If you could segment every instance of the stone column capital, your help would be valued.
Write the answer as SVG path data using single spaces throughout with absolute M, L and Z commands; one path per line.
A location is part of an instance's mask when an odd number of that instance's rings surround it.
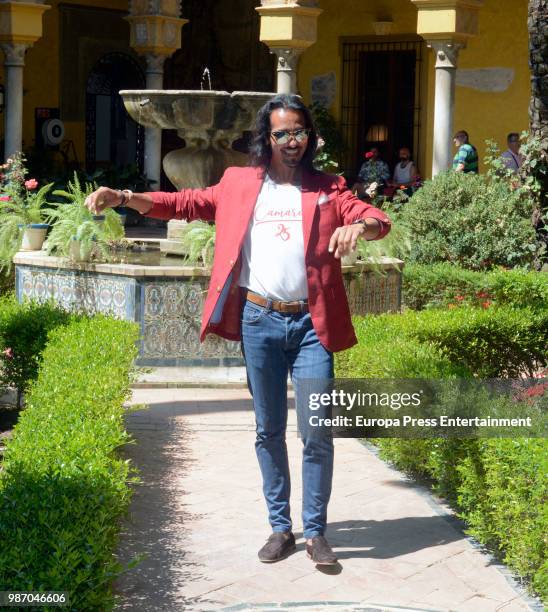
M 436 55 L 436 61 L 435 68 L 456 69 L 458 62 L 458 57 L 460 49 L 464 48 L 464 43 L 451 40 L 434 40 L 428 41 L 427 39 L 427 46 L 433 49 Z
M 25 53 L 27 49 L 30 45 L 21 43 L 2 43 L 1 46 L 4 53 L 5 60 L 4 63 L 5 66 L 18 66 L 23 67 L 25 63 Z
M 290 47 L 284 48 L 279 48 L 271 48 L 271 52 L 277 56 L 277 72 L 295 72 L 297 67 L 298 61 L 303 49 Z

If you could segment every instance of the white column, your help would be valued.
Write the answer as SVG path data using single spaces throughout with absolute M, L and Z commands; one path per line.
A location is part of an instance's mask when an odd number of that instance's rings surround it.
M 4 52 L 5 59 L 4 63 L 6 84 L 5 91 L 6 100 L 5 109 L 5 140 L 4 157 L 6 159 L 18 151 L 22 151 L 23 103 L 23 80 L 24 58 L 27 45 L 16 43 L 6 43 L 1 45 Z
M 277 56 L 277 93 L 283 93 L 288 94 L 297 92 L 297 68 L 298 60 L 302 50 L 297 48 L 272 48 L 271 52 Z
M 435 85 L 434 134 L 432 172 L 433 176 L 451 167 L 453 155 L 452 150 L 453 124 L 455 97 L 455 88 L 458 54 L 462 44 L 446 40 L 441 41 L 431 41 L 427 44 L 436 52 L 435 74 L 436 72 Z
M 162 140 L 161 129 L 146 127 L 145 132 L 144 171 L 148 179 L 154 182 L 151 187 L 152 190 L 160 190 L 160 185 L 161 167 L 162 161 L 161 150 Z M 163 89 L 163 65 L 165 60 L 165 56 L 160 56 L 147 53 L 146 58 L 147 65 L 146 72 L 146 89 L 159 90 Z

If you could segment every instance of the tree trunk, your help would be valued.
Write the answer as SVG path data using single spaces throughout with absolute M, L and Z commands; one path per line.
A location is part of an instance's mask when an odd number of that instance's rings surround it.
M 532 134 L 540 137 L 543 143 L 543 148 L 548 148 L 548 0 L 529 0 L 528 15 L 529 45 L 529 58 L 531 73 L 531 97 L 529 113 L 531 130 Z

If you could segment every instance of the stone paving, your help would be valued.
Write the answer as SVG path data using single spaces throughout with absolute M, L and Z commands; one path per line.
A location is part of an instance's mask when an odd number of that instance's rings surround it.
M 135 389 L 132 402 L 149 404 L 149 408 L 131 411 L 126 423 L 136 442 L 123 450 L 140 470 L 142 482 L 136 486 L 129 517 L 124 527 L 119 554 L 122 563 L 143 552 L 147 557 L 118 580 L 115 586 L 122 599 L 116 610 L 152 611 L 269 610 L 331 611 L 403 609 L 474 612 L 542 609 L 517 591 L 511 580 L 465 537 L 454 519 L 422 490 L 380 460 L 374 453 L 355 439 L 335 440 L 335 471 L 327 537 L 339 556 L 340 565 L 331 571 L 321 571 L 305 556 L 300 517 L 301 493 L 300 470 L 301 443 L 296 434 L 294 410 L 290 411 L 288 447 L 292 476 L 292 500 L 294 531 L 298 541 L 297 552 L 277 564 L 260 564 L 256 553 L 270 533 L 254 449 L 254 419 L 248 391 L 237 389 Z

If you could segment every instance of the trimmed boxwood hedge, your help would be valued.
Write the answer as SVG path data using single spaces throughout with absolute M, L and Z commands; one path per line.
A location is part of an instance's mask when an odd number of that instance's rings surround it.
M 406 307 L 417 310 L 425 308 L 455 306 L 463 303 L 476 306 L 489 305 L 494 302 L 499 305 L 511 305 L 517 307 L 530 307 L 536 309 L 544 309 L 548 307 L 548 273 L 498 269 L 490 272 L 479 272 L 465 269 L 453 264 L 445 262 L 431 265 L 421 264 L 407 264 L 403 270 L 402 287 L 403 302 Z
M 42 354 L 47 342 L 48 334 L 51 330 L 61 325 L 65 325 L 71 320 L 77 320 L 78 316 L 67 312 L 57 305 L 50 303 L 39 303 L 35 301 L 29 301 L 19 304 L 13 294 L 0 298 L 0 387 L 14 387 L 18 392 L 18 400 L 27 388 L 31 381 L 36 379 Z
M 435 490 L 446 497 L 469 526 L 469 532 L 496 551 L 508 565 L 529 581 L 533 589 L 544 598 L 548 598 L 548 566 L 546 544 L 548 525 L 546 498 L 548 491 L 548 442 L 544 439 L 436 439 L 415 440 L 393 439 L 376 440 L 382 456 L 407 473 L 431 479 Z M 340 378 L 448 378 L 460 376 L 506 377 L 530 372 L 531 367 L 546 367 L 548 346 L 548 312 L 544 309 L 515 309 L 506 306 L 483 309 L 462 307 L 450 310 L 409 311 L 403 314 L 361 317 L 354 320 L 359 343 L 348 351 L 336 355 L 336 376 Z
M 136 325 L 99 316 L 93 319 L 78 320 L 50 332 L 38 378 L 31 386 L 12 439 L 8 442 L 0 477 L 0 584 L 11 590 L 52 591 L 69 591 L 70 610 L 110 610 L 114 602 L 110 587 L 121 568 L 113 556 L 121 517 L 128 508 L 132 470 L 127 462 L 116 455 L 116 450 L 130 438 L 123 427 L 124 402 L 129 396 L 130 374 L 135 356 L 138 331 Z
M 459 307 L 453 310 L 433 309 L 419 312 L 408 311 L 403 314 L 386 314 L 378 316 L 356 317 L 354 322 L 359 344 L 337 357 L 338 376 L 378 378 L 410 378 L 415 377 L 446 378 L 450 376 L 479 376 L 485 378 L 511 377 L 523 374 L 532 374 L 548 362 L 548 310 L 517 309 L 507 306 L 484 308 Z

